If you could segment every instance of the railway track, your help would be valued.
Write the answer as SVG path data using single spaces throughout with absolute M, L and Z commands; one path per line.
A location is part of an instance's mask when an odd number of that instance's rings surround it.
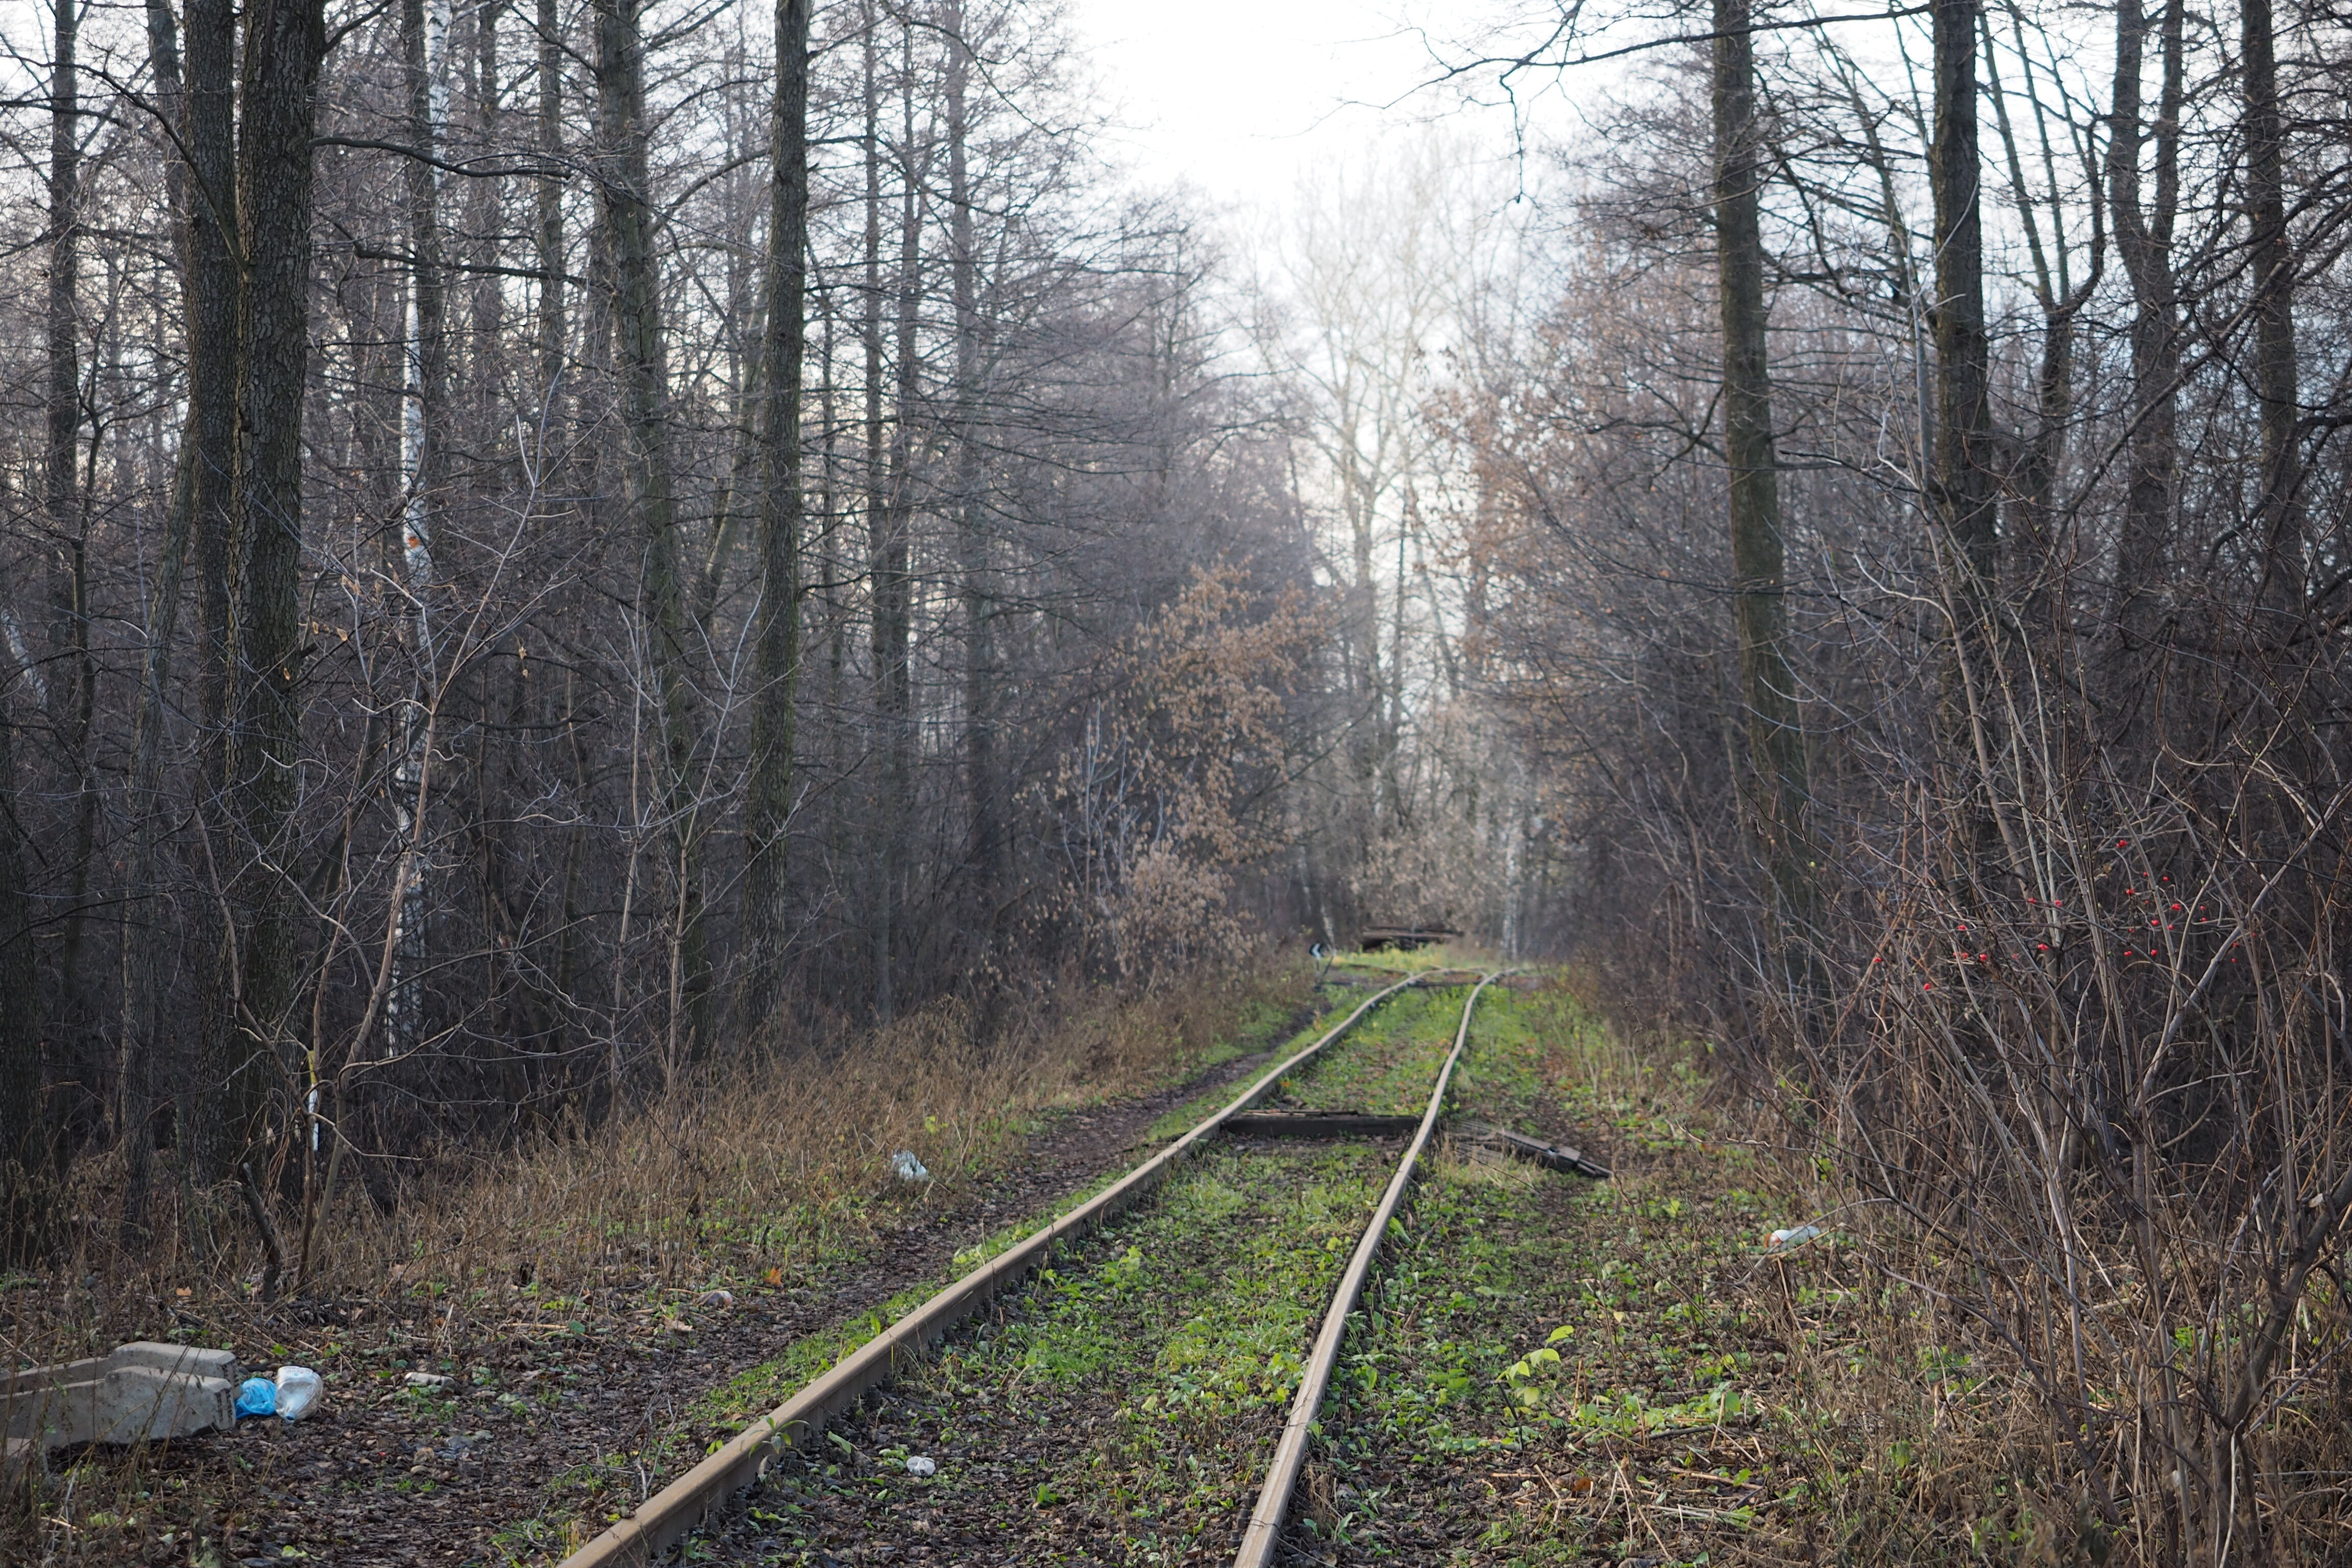
M 1071 1289 L 1047 1268 L 1066 1246 L 1113 1221 L 1188 1164 L 1197 1168 L 1189 1181 L 1284 1194 L 1257 1213 L 1227 1211 L 1227 1225 L 1265 1234 L 1298 1223 L 1288 1206 L 1295 1193 L 1300 1214 L 1312 1210 L 1307 1244 L 1297 1250 L 1320 1285 L 1348 1228 L 1355 1234 L 1335 1284 L 1317 1301 L 1276 1300 L 1305 1285 L 1250 1279 L 1246 1261 L 1208 1248 L 1192 1278 L 1232 1279 L 1242 1290 L 1268 1290 L 1263 1322 L 1314 1328 L 1310 1349 L 1266 1355 L 1297 1370 L 1296 1386 L 1242 1538 L 1236 1568 L 1271 1564 L 1353 1310 L 1436 1132 L 1480 997 L 1501 975 L 1434 970 L 1392 983 L 1104 1192 L 973 1269 L 769 1413 L 568 1558 L 562 1568 L 651 1563 L 785 1462 L 803 1474 L 815 1462 L 795 1451 L 822 1446 L 829 1426 L 851 1412 L 867 1392 L 920 1362 L 942 1338 L 1039 1273 L 1057 1289 Z M 1261 1109 L 1283 1084 L 1338 1055 L 1333 1048 L 1384 1005 L 1412 990 L 1469 988 L 1417 1117 Z M 1201 1240 L 1185 1235 L 1183 1215 L 1165 1215 L 1150 1264 L 1164 1264 Z M 1141 1247 L 1132 1247 L 1098 1273 L 1147 1268 Z M 1228 1478 L 1219 1483 L 1234 1502 L 1245 1493 Z M 1367 1218 L 1360 1204 L 1378 1189 Z

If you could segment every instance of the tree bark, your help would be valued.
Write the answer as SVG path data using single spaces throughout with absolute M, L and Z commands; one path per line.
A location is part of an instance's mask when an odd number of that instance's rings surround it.
M 184 439 L 190 450 L 191 518 L 198 567 L 201 641 L 199 712 L 205 736 L 206 794 L 226 788 L 228 774 L 231 671 L 230 563 L 237 551 L 233 504 L 236 418 L 236 334 L 243 280 L 235 258 L 236 171 L 234 132 L 235 0 L 184 0 L 186 91 L 182 143 L 186 153 L 190 193 L 187 254 L 183 284 L 188 367 L 188 409 Z
M 2143 0 L 2116 0 L 2116 73 L 2107 163 L 2109 201 L 2119 258 L 2132 290 L 2134 312 L 2128 331 L 2132 374 L 2124 505 L 2117 535 L 2106 692 L 2110 706 L 2136 710 L 2134 693 L 2145 678 L 2140 652 L 2154 637 L 2176 485 L 2179 390 L 2178 300 L 2169 248 L 2178 201 L 2178 141 L 2183 84 L 2184 0 L 2168 0 L 2163 25 L 2163 81 L 2157 122 L 2157 191 L 2153 211 L 2144 203 L 2140 163 L 2145 142 L 2142 93 L 2147 14 Z M 2109 731 L 2118 734 L 2130 726 L 2120 715 Z
M 396 720 L 390 798 L 403 863 L 394 910 L 394 963 L 383 1009 L 384 1058 L 396 1058 L 416 1048 L 424 1035 L 422 977 L 429 959 L 430 858 L 424 853 L 423 752 L 437 677 L 432 619 L 434 520 L 440 495 L 449 380 L 446 287 L 439 218 L 440 173 L 430 161 L 437 156 L 447 110 L 446 77 L 449 15 L 446 0 L 402 0 L 401 15 L 410 141 L 417 154 L 404 163 L 410 255 L 404 328 L 405 382 L 402 415 L 404 507 L 398 565 L 409 602 L 411 689 Z
M 564 363 L 565 338 L 564 241 L 562 206 L 562 179 L 554 170 L 562 152 L 562 25 L 557 0 L 537 0 L 537 145 L 544 168 L 535 181 L 536 263 L 538 273 L 537 353 L 541 397 L 551 405 L 557 395 Z M 551 406 L 541 410 L 541 418 L 551 424 Z
M 4 702 L 0 702 L 0 1246 L 11 1261 L 23 1262 L 40 1253 L 46 1230 L 38 1177 L 44 1163 L 39 1007 L 29 902 L 25 879 L 18 787 L 14 752 L 14 729 Z
M 910 533 L 913 510 L 913 436 L 919 386 L 917 331 L 920 279 L 920 167 L 915 136 L 913 29 L 901 18 L 902 115 L 898 158 L 902 181 L 898 261 L 894 293 L 897 362 L 887 481 L 877 491 L 872 514 L 873 631 L 878 747 L 882 754 L 880 799 L 876 812 L 880 907 L 876 942 L 875 1005 L 877 1017 L 887 1022 L 896 1014 L 899 926 L 905 901 L 905 838 L 911 812 L 914 714 L 909 656 L 911 611 Z M 877 163 L 869 166 L 869 274 L 875 314 L 869 323 L 869 380 L 878 393 L 880 375 L 879 195 Z M 879 437 L 878 414 L 869 426 L 869 439 Z
M 595 10 L 602 205 L 611 249 L 614 370 L 627 447 L 625 466 L 643 548 L 643 611 L 661 735 L 661 800 L 670 849 L 673 1023 L 674 1058 L 693 1058 L 712 1047 L 714 1031 L 702 876 L 702 803 L 696 786 L 698 748 L 703 735 L 690 670 L 694 654 L 681 570 L 668 392 L 646 133 L 640 0 L 597 0 Z
M 1784 913 L 1799 917 L 1809 906 L 1806 759 L 1794 676 L 1786 644 L 1784 554 L 1771 412 L 1759 195 L 1763 176 L 1748 0 L 1715 0 L 1712 92 L 1725 447 L 1741 696 L 1758 805 L 1758 831 Z
M 193 431 L 184 426 L 163 551 L 156 565 L 156 586 L 148 609 L 125 805 L 131 840 L 124 873 L 121 1018 L 117 1065 L 120 1125 L 126 1173 L 121 1226 L 126 1245 L 146 1234 L 152 1183 L 152 1117 L 163 1049 L 163 958 L 169 930 L 154 894 L 163 827 L 162 731 L 193 519 L 195 446 Z M 168 0 L 147 0 L 150 58 L 158 113 L 186 146 L 188 117 L 177 23 Z M 180 263 L 184 311 L 194 292 L 191 223 L 192 182 L 183 153 L 175 148 L 166 164 L 166 195 L 173 251 Z
M 2285 216 L 2284 134 L 2279 100 L 2272 0 L 2242 0 L 2247 237 L 2251 255 L 2254 336 L 2252 382 L 2259 407 L 2262 460 L 2256 519 L 2263 552 L 2259 603 L 2268 623 L 2263 629 L 2264 638 L 2282 645 L 2294 636 L 2304 619 L 2306 568 L 2301 484 L 2293 245 Z
M 1997 857 L 2000 826 L 1987 771 L 1992 752 L 1987 728 L 1994 709 L 1990 690 L 1996 678 L 1998 563 L 1997 458 L 1990 409 L 1990 351 L 1983 277 L 1977 61 L 1982 0 L 1935 0 L 1933 25 L 1934 121 L 1929 159 L 1936 268 L 1934 414 L 1928 485 L 1937 552 L 1946 577 L 1956 653 L 1938 721 L 1945 760 L 1953 772 L 1951 797 L 1965 816 L 1973 858 L 1989 869 Z
M 86 937 L 99 801 L 91 750 L 98 671 L 90 639 L 88 521 L 80 480 L 81 372 L 79 310 L 79 276 L 80 119 L 78 48 L 80 6 L 76 0 L 54 0 L 47 295 L 46 435 L 43 467 L 44 510 L 53 548 L 65 558 L 56 588 L 62 651 L 70 661 L 64 731 L 67 757 L 75 777 L 76 805 L 58 975 L 66 1007 L 79 1014 L 80 958 Z
M 1932 489 L 1945 549 L 1958 578 L 1962 646 L 1982 647 L 1989 638 L 1997 570 L 1997 498 L 1989 393 L 1989 352 L 1983 278 L 1976 60 L 1981 0 L 1936 0 L 1934 14 L 1935 119 L 1930 158 L 1937 299 L 1934 322 L 1937 363 Z
M 802 380 L 804 353 L 808 199 L 808 0 L 777 0 L 775 14 L 776 77 L 771 152 L 771 207 L 761 375 L 765 393 L 761 427 L 760 593 L 752 626 L 757 686 L 752 712 L 747 807 L 747 1026 L 759 1027 L 775 1008 L 790 926 L 786 837 L 791 815 L 800 655 L 800 548 L 804 510 L 801 467 Z
M 992 549 L 983 495 L 981 437 L 981 315 L 969 153 L 971 129 L 969 93 L 971 61 L 963 5 L 957 0 L 942 15 L 948 54 L 946 81 L 951 288 L 955 336 L 955 497 L 961 605 L 964 624 L 963 747 L 971 828 L 969 846 L 974 936 L 983 955 L 995 950 L 997 917 L 1006 881 L 1004 827 L 995 741 L 1000 678 L 994 643 L 996 595 L 992 577 Z
M 204 1071 L 205 1167 L 216 1179 L 234 1171 L 272 1136 L 270 1093 L 284 1081 L 279 1056 L 297 996 L 295 939 L 299 904 L 288 879 L 301 734 L 299 582 L 302 547 L 302 413 L 309 357 L 308 298 L 317 80 L 326 42 L 321 0 L 253 0 L 245 7 L 236 169 L 244 279 L 236 316 L 236 428 L 231 527 L 242 555 L 234 621 L 233 738 L 228 806 L 241 864 L 231 892 L 238 930 L 231 985 L 235 1015 Z
M 232 0 L 184 0 L 185 93 L 182 136 L 189 193 L 183 299 L 187 368 L 187 411 L 182 437 L 191 535 L 197 574 L 199 765 L 196 809 L 204 836 L 225 850 L 235 836 L 227 809 L 233 751 L 231 715 L 233 667 L 230 563 L 237 555 L 236 493 L 239 314 L 245 281 L 236 258 L 236 175 L 234 132 L 235 5 Z M 224 1108 L 226 1081 L 212 1086 L 240 1058 L 236 1012 L 237 931 L 233 914 L 223 918 L 230 888 L 215 884 L 198 901 L 202 967 L 194 1105 L 182 1107 L 199 1169 L 213 1176 L 233 1169 L 235 1150 L 224 1147 L 211 1129 Z M 213 868 L 225 882 L 233 871 L 225 853 Z

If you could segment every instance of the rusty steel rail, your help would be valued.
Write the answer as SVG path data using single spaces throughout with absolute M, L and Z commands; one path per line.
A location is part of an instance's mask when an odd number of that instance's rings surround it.
M 1305 1461 L 1312 1426 L 1345 1337 L 1347 1321 L 1356 1306 L 1388 1226 L 1397 1214 L 1442 1112 L 1452 1077 L 1464 1052 L 1475 1008 L 1483 991 L 1507 973 L 1498 971 L 1482 977 L 1465 1001 L 1454 1046 L 1441 1069 L 1414 1138 L 1396 1169 L 1380 1204 L 1366 1226 L 1338 1288 L 1300 1382 L 1271 1466 L 1235 1560 L 1236 1568 L 1269 1568 L 1294 1489 Z
M 1202 1147 L 1230 1120 L 1266 1095 L 1282 1079 L 1341 1037 L 1375 1006 L 1404 989 L 1430 983 L 1433 972 L 1404 978 L 1367 998 L 1337 1025 L 1112 1186 L 950 1285 L 788 1399 L 563 1561 L 560 1568 L 639 1568 L 680 1542 L 734 1496 L 761 1480 L 773 1459 L 820 1434 L 827 1423 L 902 1365 L 917 1361 L 950 1329 L 1045 1262 L 1058 1244 L 1100 1226 L 1151 1190 L 1177 1163 Z

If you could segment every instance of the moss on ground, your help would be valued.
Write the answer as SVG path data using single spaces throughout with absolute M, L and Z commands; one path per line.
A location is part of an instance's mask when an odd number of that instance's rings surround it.
M 1351 1142 L 1301 1150 L 1221 1147 L 1171 1182 L 1154 1204 L 1115 1223 L 990 1323 L 956 1340 L 937 1361 L 883 1394 L 813 1452 L 783 1463 L 751 1515 L 756 1528 L 720 1548 L 731 1561 L 817 1563 L 849 1542 L 890 1542 L 910 1561 L 1175 1563 L 1233 1548 L 1336 1277 L 1386 1177 L 1388 1155 Z M 910 1475 L 909 1456 L 932 1459 L 936 1475 Z

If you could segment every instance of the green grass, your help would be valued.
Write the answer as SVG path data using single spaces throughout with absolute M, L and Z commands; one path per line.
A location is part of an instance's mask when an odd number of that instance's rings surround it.
M 1438 1071 L 1451 1048 L 1465 994 L 1454 988 L 1405 991 L 1381 1005 L 1315 1061 L 1277 1087 L 1266 1102 L 1270 1106 L 1390 1114 L 1419 1114 L 1425 1107 Z
M 1275 1152 L 1218 1148 L 1171 1181 L 1154 1204 L 1115 1223 L 1087 1248 L 1087 1261 L 1051 1272 L 997 1324 L 957 1342 L 897 1387 L 876 1414 L 841 1428 L 845 1447 L 813 1455 L 796 1472 L 792 1507 L 774 1511 L 763 1561 L 785 1561 L 854 1539 L 887 1539 L 892 1501 L 910 1487 L 900 1462 L 909 1450 L 937 1457 L 941 1473 L 921 1489 L 926 1509 L 966 1508 L 1006 1531 L 992 1550 L 1026 1559 L 1049 1554 L 1038 1542 L 1076 1527 L 1101 1552 L 1129 1562 L 1176 1561 L 1236 1532 L 1337 1278 L 1385 1178 L 1387 1158 L 1360 1143 Z

